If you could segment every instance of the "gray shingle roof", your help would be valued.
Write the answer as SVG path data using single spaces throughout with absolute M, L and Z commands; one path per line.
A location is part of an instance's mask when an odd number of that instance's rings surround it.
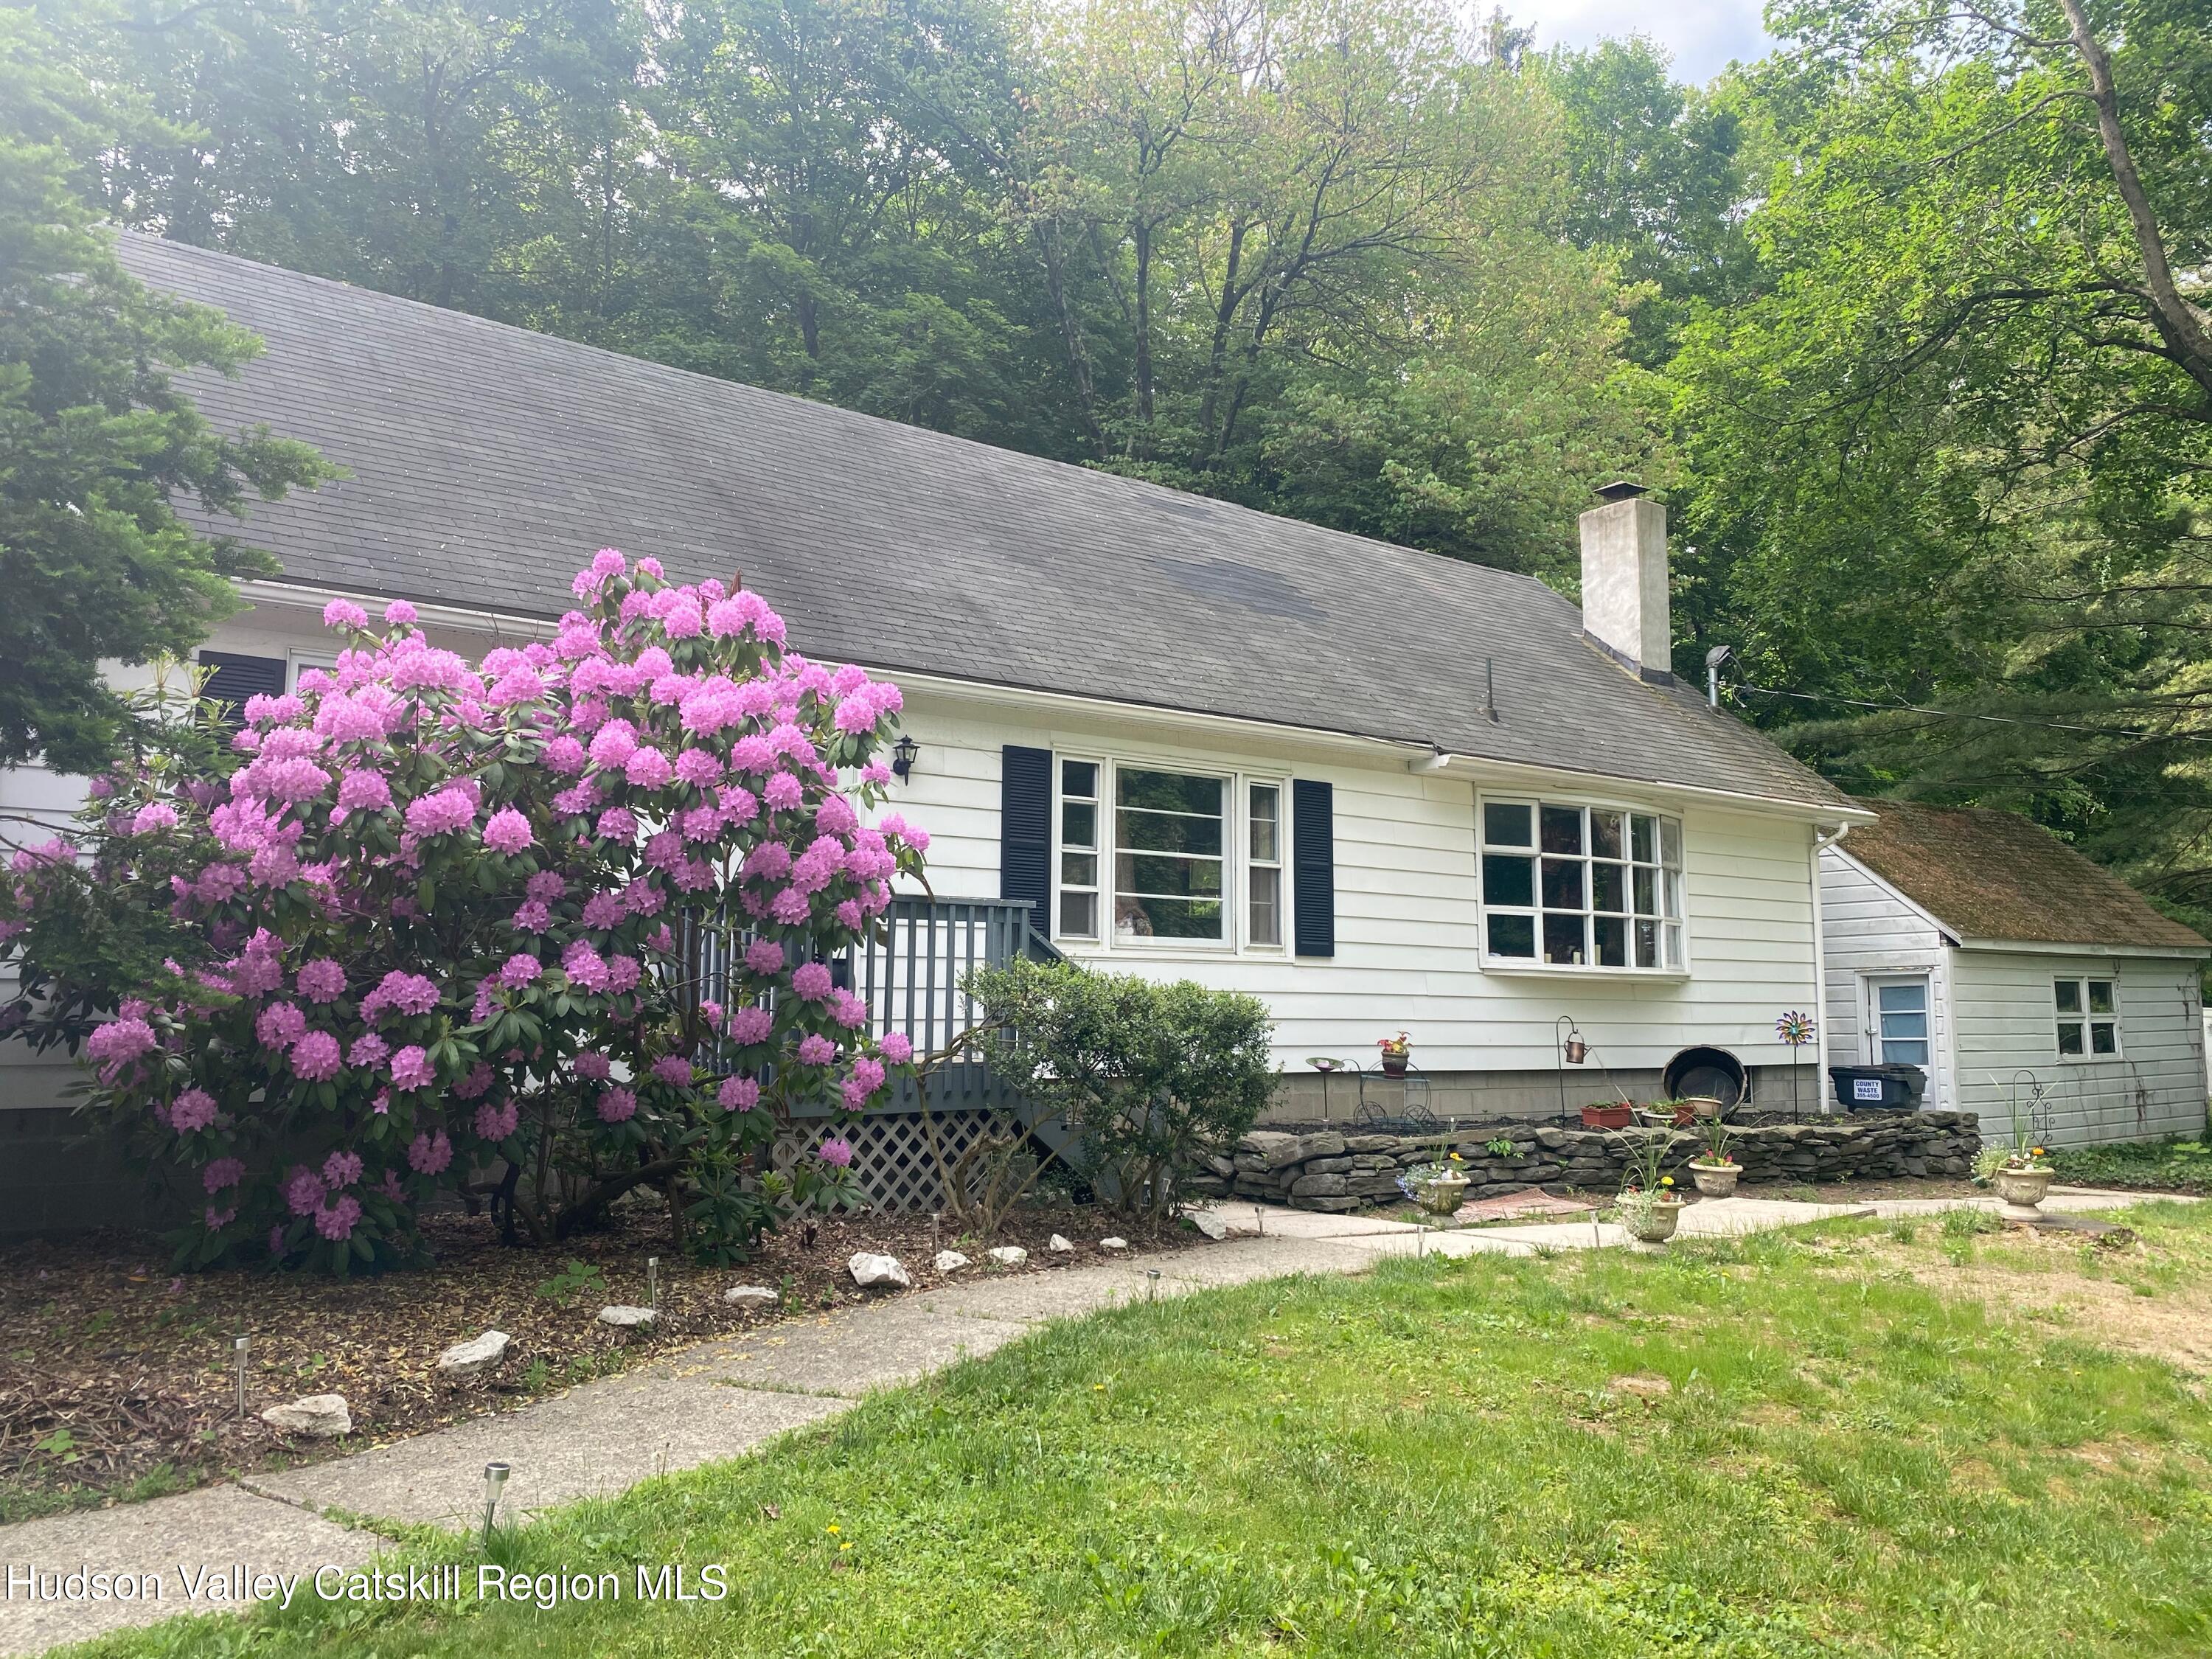
M 252 511 L 244 536 L 276 554 L 292 582 L 514 614 L 556 616 L 569 605 L 568 579 L 601 545 L 655 556 L 687 580 L 737 571 L 784 614 L 799 649 L 877 666 L 1437 745 L 1449 752 L 1826 805 L 1844 799 L 1771 744 L 1685 690 L 1644 684 L 1583 640 L 1577 610 L 1536 580 L 678 370 L 376 293 L 152 238 L 125 234 L 123 261 L 149 283 L 219 307 L 264 339 L 268 351 L 235 382 L 198 377 L 190 383 L 210 418 L 226 427 L 258 422 L 313 443 L 351 476 Z M 1500 721 L 1485 717 L 1484 659 L 1493 659 Z

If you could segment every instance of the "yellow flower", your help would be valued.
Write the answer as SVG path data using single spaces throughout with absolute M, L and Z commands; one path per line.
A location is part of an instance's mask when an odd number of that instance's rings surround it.
M 2039 1146 L 2031 1149 L 2031 1156 L 2040 1157 L 2045 1155 L 2045 1148 Z
M 1673 1177 L 1669 1176 L 1661 1177 L 1660 1184 L 1663 1187 L 1671 1187 L 1675 1184 Z
M 849 1540 L 841 1542 L 840 1547 L 841 1550 L 848 1550 L 854 1547 Z
M 1455 1151 L 1449 1155 L 1451 1162 L 1463 1162 L 1462 1157 Z
M 826 1528 L 827 1534 L 834 1535 L 837 1534 L 841 1530 L 838 1525 L 832 1523 Z

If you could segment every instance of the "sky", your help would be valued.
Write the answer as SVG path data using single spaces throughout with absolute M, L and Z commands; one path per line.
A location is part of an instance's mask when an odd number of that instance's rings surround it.
M 1540 47 L 1553 46 L 1586 46 L 1606 36 L 1646 35 L 1673 53 L 1675 78 L 1697 83 L 1707 81 L 1734 58 L 1752 59 L 1762 54 L 1769 42 L 1761 26 L 1763 0 L 1508 0 L 1504 9 L 1515 21 L 1536 27 Z

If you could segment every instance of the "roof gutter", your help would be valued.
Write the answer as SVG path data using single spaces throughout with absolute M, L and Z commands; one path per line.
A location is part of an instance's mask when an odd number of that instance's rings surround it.
M 1299 742 L 1359 749 L 1417 751 L 1405 761 L 1410 772 L 1540 783 L 1565 780 L 1586 788 L 1593 780 L 1722 803 L 1799 819 L 1872 823 L 1877 815 L 1860 808 L 1832 806 L 1755 793 L 1589 771 L 1493 760 L 1444 751 L 1431 743 L 1322 729 L 986 681 L 866 662 L 872 673 L 896 675 L 902 685 L 991 702 L 1042 703 L 1081 709 L 1127 710 L 1207 729 L 1258 732 Z M 423 625 L 523 640 L 549 640 L 557 632 L 557 624 L 545 617 L 475 610 L 416 599 L 418 619 Z M 254 578 L 236 582 L 239 595 L 253 605 L 316 612 L 331 598 L 348 598 L 372 609 L 380 608 L 389 596 Z
M 1544 766 L 1432 750 L 1431 753 L 1407 761 L 1407 770 L 1419 774 L 1463 776 L 1478 782 L 1487 781 L 1535 786 L 1548 781 L 1569 780 L 1585 790 L 1594 780 L 1614 786 L 1628 784 L 1644 790 L 1719 804 L 1733 805 L 1815 823 L 1837 823 L 1843 832 L 1853 825 L 1875 823 L 1879 815 L 1864 808 L 1808 801 L 1635 776 Z

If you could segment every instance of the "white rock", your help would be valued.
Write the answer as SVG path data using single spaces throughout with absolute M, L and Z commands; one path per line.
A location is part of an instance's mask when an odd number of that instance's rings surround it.
M 262 1420 L 278 1431 L 317 1438 L 339 1437 L 350 1433 L 352 1425 L 347 1402 L 342 1395 L 328 1394 L 305 1397 L 288 1404 L 271 1407 L 260 1413 Z
M 475 1339 L 449 1346 L 438 1358 L 435 1369 L 443 1375 L 458 1377 L 471 1376 L 499 1363 L 512 1340 L 507 1334 L 494 1329 L 486 1331 Z
M 1196 1210 L 1186 1212 L 1186 1217 L 1200 1233 L 1210 1239 L 1218 1241 L 1227 1238 L 1229 1230 L 1212 1211 Z
M 987 1252 L 991 1260 L 1005 1267 L 1015 1267 L 1024 1263 L 1029 1256 L 1025 1249 L 1018 1246 L 994 1247 Z
M 853 1255 L 848 1264 L 849 1272 L 856 1285 L 863 1288 L 887 1285 L 906 1288 L 911 1286 L 910 1275 L 895 1256 L 861 1252 Z
M 1071 1242 L 1063 1236 L 1055 1233 L 1050 1237 L 1047 1247 L 1048 1252 L 1058 1254 L 1073 1252 L 1075 1248 Z
M 934 1268 L 939 1274 L 949 1274 L 972 1265 L 970 1258 L 957 1250 L 944 1249 L 939 1251 L 934 1258 Z
M 658 1310 L 649 1307 L 620 1304 L 611 1304 L 601 1309 L 596 1316 L 599 1322 L 618 1328 L 631 1328 L 649 1326 L 658 1319 Z
M 1118 1237 L 1111 1237 L 1100 1239 L 1100 1248 L 1110 1251 L 1119 1251 L 1127 1250 L 1129 1247 L 1127 1239 Z
M 740 1305 L 773 1306 L 778 1304 L 781 1299 L 779 1292 L 772 1288 L 758 1285 L 738 1285 L 729 1288 L 724 1294 L 726 1303 Z

